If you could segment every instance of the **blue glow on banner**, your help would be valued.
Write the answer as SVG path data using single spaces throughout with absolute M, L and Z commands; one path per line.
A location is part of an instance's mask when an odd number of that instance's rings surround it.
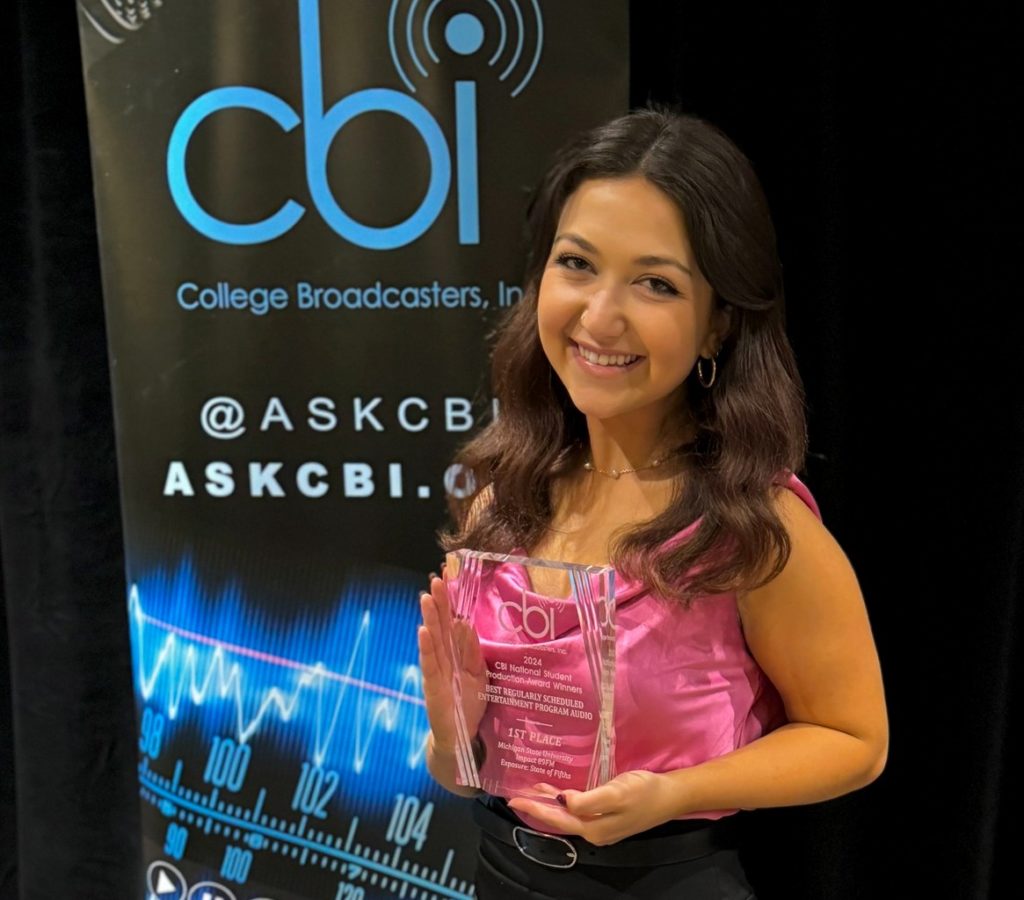
M 242 746 L 258 736 L 270 738 L 277 749 L 287 748 L 298 758 L 354 776 L 385 777 L 392 791 L 401 772 L 407 772 L 410 785 L 423 782 L 423 750 L 427 729 L 414 637 L 419 608 L 407 586 L 362 582 L 348 586 L 328 616 L 297 613 L 286 623 L 262 612 L 233 584 L 214 594 L 201 587 L 191 563 L 185 559 L 171 576 L 159 570 L 133 583 L 129 595 L 137 689 L 143 702 L 172 722 L 195 724 L 204 735 L 229 735 Z

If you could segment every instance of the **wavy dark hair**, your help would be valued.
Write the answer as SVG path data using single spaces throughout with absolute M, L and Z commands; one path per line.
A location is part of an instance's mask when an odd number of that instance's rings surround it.
M 588 449 L 587 424 L 548 362 L 537 332 L 538 289 L 565 201 L 585 180 L 642 176 L 665 193 L 681 211 L 696 262 L 712 288 L 714 305 L 731 307 L 729 331 L 717 357 L 717 377 L 711 389 L 702 388 L 691 371 L 680 391 L 696 424 L 696 438 L 686 457 L 687 468 L 668 507 L 656 518 L 616 532 L 610 549 L 611 563 L 627 577 L 641 580 L 658 594 L 689 606 L 694 596 L 752 589 L 776 577 L 789 557 L 790 542 L 770 496 L 780 474 L 803 471 L 807 446 L 804 391 L 784 325 L 784 294 L 774 228 L 760 183 L 745 155 L 715 127 L 697 117 L 662 107 L 639 109 L 588 132 L 561 150 L 532 196 L 527 213 L 528 241 L 522 300 L 508 311 L 493 335 L 492 389 L 499 402 L 499 415 L 458 451 L 455 459 L 473 474 L 471 495 L 451 503 L 458 529 L 438 532 L 444 550 L 466 547 L 504 552 L 537 546 L 553 516 L 552 489 L 555 479 L 581 467 Z M 700 519 L 688 539 L 663 548 L 666 540 Z M 474 503 L 481 490 L 488 490 L 488 502 Z

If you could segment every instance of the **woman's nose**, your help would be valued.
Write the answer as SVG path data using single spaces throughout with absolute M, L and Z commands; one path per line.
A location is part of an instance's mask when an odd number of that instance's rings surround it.
M 626 330 L 626 320 L 618 292 L 613 288 L 603 288 L 592 293 L 588 297 L 581 315 L 581 323 L 590 336 L 600 343 L 604 339 L 618 338 Z

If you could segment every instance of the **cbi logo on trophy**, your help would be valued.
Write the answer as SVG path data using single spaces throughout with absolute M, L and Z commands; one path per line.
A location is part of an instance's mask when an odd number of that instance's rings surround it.
M 466 58 L 480 52 L 488 41 L 494 45 L 487 66 L 500 67 L 497 80 L 510 83 L 513 98 L 529 84 L 540 60 L 543 43 L 543 22 L 537 0 L 532 0 L 532 53 L 527 53 L 526 19 L 516 0 L 511 0 L 515 23 L 510 23 L 495 0 L 480 4 L 480 15 L 462 11 L 443 19 L 438 0 L 420 6 L 419 0 L 406 4 L 392 0 L 387 21 L 389 50 L 397 73 L 411 94 L 387 88 L 368 88 L 346 95 L 325 111 L 322 71 L 319 0 L 298 0 L 302 97 L 302 116 L 280 97 L 264 89 L 248 86 L 217 87 L 199 96 L 186 107 L 174 125 L 167 148 L 167 181 L 175 206 L 194 229 L 210 239 L 226 244 L 247 245 L 268 242 L 290 231 L 307 209 L 290 197 L 272 215 L 255 222 L 228 222 L 208 212 L 194 193 L 188 179 L 186 160 L 189 143 L 198 126 L 216 113 L 229 109 L 249 109 L 269 118 L 287 133 L 303 124 L 306 180 L 312 202 L 325 222 L 343 239 L 367 249 L 390 250 L 410 244 L 431 228 L 449 199 L 453 171 L 453 155 L 441 126 L 433 114 L 411 95 L 417 91 L 411 77 L 430 77 L 416 45 L 420 41 L 428 61 L 441 62 L 431 38 L 431 26 L 443 27 L 444 42 L 450 52 Z M 361 115 L 383 112 L 398 116 L 414 128 L 427 151 L 430 169 L 429 184 L 417 208 L 405 220 L 382 227 L 363 224 L 348 214 L 334 194 L 327 177 L 327 158 L 331 147 L 342 128 Z M 454 157 L 459 244 L 479 244 L 480 235 L 476 81 L 455 80 Z M 493 20 L 495 35 L 491 40 L 483 20 Z M 403 64 L 398 47 L 403 46 L 410 64 Z

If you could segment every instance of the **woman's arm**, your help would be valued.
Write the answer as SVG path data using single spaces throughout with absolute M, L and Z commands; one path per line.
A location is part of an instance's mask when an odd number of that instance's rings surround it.
M 672 776 L 680 778 L 692 809 L 751 808 L 813 803 L 838 797 L 871 783 L 884 770 L 888 749 L 888 721 L 880 666 L 859 584 L 846 555 L 822 523 L 791 490 L 783 489 L 775 502 L 792 541 L 792 554 L 783 571 L 768 584 L 739 598 L 741 619 L 750 651 L 783 697 L 789 723 L 745 747 Z
M 783 571 L 769 583 L 740 597 L 740 615 L 749 648 L 783 698 L 789 723 L 739 749 L 691 767 L 667 773 L 627 772 L 594 791 L 565 793 L 566 809 L 517 800 L 509 804 L 556 827 L 580 834 L 595 843 L 610 843 L 681 815 L 714 810 L 807 804 L 831 799 L 871 783 L 884 769 L 888 746 L 888 725 L 880 667 L 861 592 L 849 561 L 827 529 L 794 493 L 784 488 L 775 502 L 792 541 L 792 553 Z

